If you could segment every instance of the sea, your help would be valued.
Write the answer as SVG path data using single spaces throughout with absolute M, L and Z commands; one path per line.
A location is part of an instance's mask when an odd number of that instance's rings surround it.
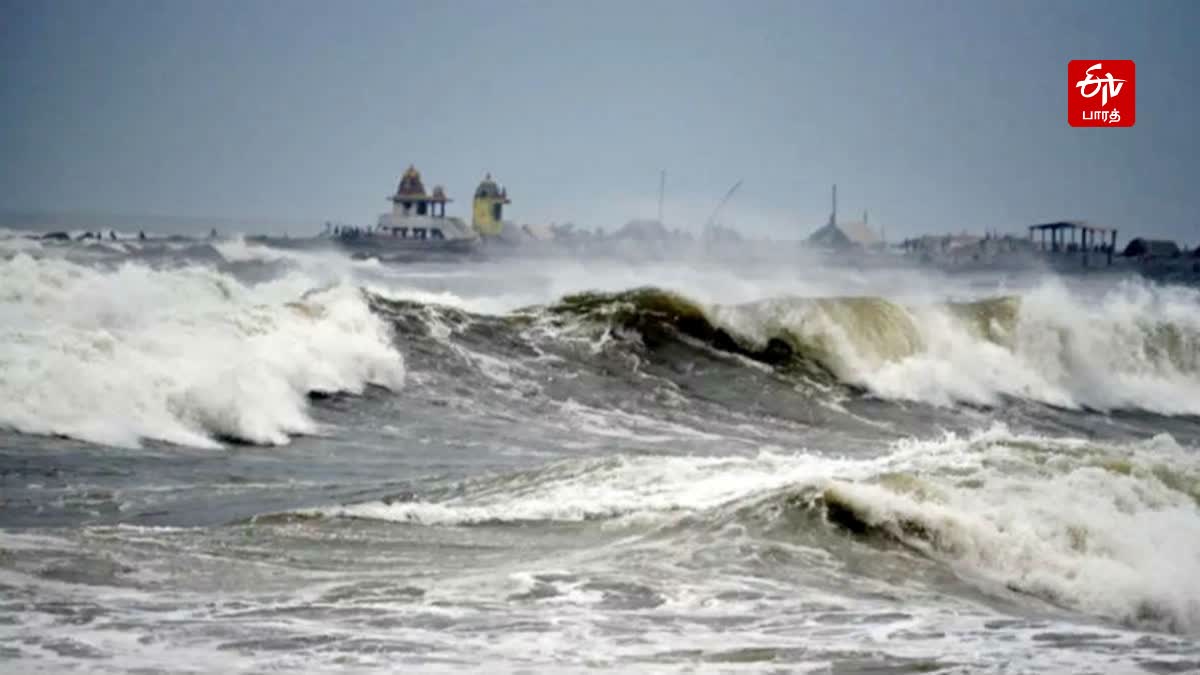
M 1177 673 L 1200 669 L 1200 287 L 1127 274 L 988 269 L 937 270 L 896 263 L 812 256 L 784 244 L 764 259 L 504 256 L 391 264 L 329 248 L 274 247 L 241 238 L 43 241 L 10 230 L 0 237 L 0 671 L 13 673 L 752 672 L 840 673 Z

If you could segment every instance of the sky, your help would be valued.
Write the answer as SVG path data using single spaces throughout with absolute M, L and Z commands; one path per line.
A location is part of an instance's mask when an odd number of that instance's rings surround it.
M 1026 224 L 1079 218 L 1123 231 L 1200 243 L 1200 135 L 1197 128 L 1200 3 L 1189 0 L 1130 2 L 859 0 L 831 2 L 584 1 L 164 0 L 0 0 L 0 209 L 107 212 L 302 223 L 374 221 L 409 163 L 456 199 L 448 212 L 469 218 L 471 193 L 486 171 L 507 187 L 512 201 L 506 216 L 521 223 L 564 223 L 607 227 L 656 215 L 660 171 L 666 171 L 665 221 L 670 227 L 698 228 L 735 180 L 744 182 L 718 219 L 757 237 L 804 237 L 828 218 L 830 184 L 838 183 L 842 219 L 868 217 L 892 239 L 931 232 L 1021 232 Z M 1133 128 L 1084 129 L 1067 126 L 1067 67 L 1070 59 L 1135 59 L 1138 118 Z

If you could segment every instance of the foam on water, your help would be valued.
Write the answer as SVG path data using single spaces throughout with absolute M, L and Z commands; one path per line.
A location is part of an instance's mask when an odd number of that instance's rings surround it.
M 718 524 L 742 517 L 747 507 L 771 520 L 794 508 L 821 510 L 833 504 L 850 513 L 857 529 L 875 533 L 951 566 L 966 576 L 983 578 L 1020 596 L 1031 595 L 1059 606 L 1134 625 L 1188 633 L 1200 631 L 1200 544 L 1200 459 L 1165 436 L 1143 444 L 1117 445 L 1015 434 L 999 425 L 976 435 L 899 443 L 872 459 L 833 458 L 809 453 L 785 454 L 778 449 L 744 457 L 677 457 L 638 455 L 552 464 L 537 471 L 470 481 L 462 486 L 462 495 L 441 501 L 370 502 L 318 509 L 315 514 L 445 526 L 497 523 L 613 519 L 611 525 L 673 522 L 680 517 Z
M 902 305 L 880 298 L 853 298 L 804 301 L 771 301 L 709 310 L 716 322 L 762 342 L 779 331 L 794 335 L 804 349 L 816 349 L 818 357 L 844 381 L 862 385 L 881 397 L 946 405 L 962 402 L 993 405 L 1007 397 L 1032 400 L 1063 407 L 1102 409 L 1136 409 L 1167 414 L 1200 414 L 1200 290 L 1130 281 L 1114 286 L 1095 298 L 1051 280 L 1012 298 L 998 298 L 969 307 L 937 303 Z
M 405 373 L 388 327 L 371 312 L 360 291 L 344 284 L 307 294 L 314 281 L 299 272 L 258 286 L 245 286 L 231 276 L 200 266 L 161 270 L 130 262 L 108 272 L 58 259 L 37 259 L 21 254 L 0 262 L 0 278 L 6 280 L 0 294 L 0 424 L 28 433 L 60 434 L 99 443 L 135 446 L 143 437 L 199 447 L 215 447 L 220 436 L 267 444 L 285 444 L 289 435 L 317 430 L 306 411 L 308 391 L 360 391 L 369 383 L 398 388 Z

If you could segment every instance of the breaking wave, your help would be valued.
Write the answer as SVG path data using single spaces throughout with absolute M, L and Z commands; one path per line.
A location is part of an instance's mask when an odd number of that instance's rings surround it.
M 399 498 L 303 511 L 294 516 L 368 519 L 422 525 L 455 526 L 555 521 L 576 522 L 603 519 L 615 525 L 650 527 L 648 537 L 679 533 L 679 525 L 708 541 L 713 531 L 778 540 L 802 537 L 802 543 L 844 552 L 834 541 L 846 538 L 883 543 L 883 555 L 921 555 L 955 570 L 967 579 L 982 579 L 984 591 L 1029 597 L 1130 625 L 1188 633 L 1200 630 L 1200 523 L 1200 463 L 1165 434 L 1140 444 L 1122 445 L 1016 434 L 997 424 L 977 434 L 896 443 L 875 459 L 850 459 L 775 450 L 742 457 L 684 457 L 633 455 L 561 462 L 530 471 L 467 481 L 439 498 Z
M 37 259 L 20 253 L 0 263 L 0 407 L 0 424 L 26 433 L 63 435 L 98 443 L 135 446 L 144 438 L 200 447 L 217 447 L 221 438 L 264 444 L 285 444 L 289 436 L 318 430 L 307 411 L 307 393 L 340 391 L 361 392 L 369 383 L 392 388 L 403 384 L 404 368 L 388 325 L 371 312 L 360 290 L 337 284 L 313 292 L 311 279 L 297 274 L 249 287 L 231 276 L 201 265 L 162 270 L 131 262 L 107 270 L 53 258 Z
M 1049 282 L 1025 294 L 958 303 L 907 305 L 876 297 L 822 298 L 785 298 L 731 306 L 705 306 L 676 293 L 650 288 L 611 294 L 592 293 L 569 296 L 543 310 L 552 319 L 570 318 L 603 327 L 612 334 L 633 333 L 650 349 L 681 337 L 812 378 L 860 387 L 879 397 L 947 405 L 958 402 L 994 406 L 1006 399 L 1028 399 L 1055 406 L 1104 410 L 1137 409 L 1164 414 L 1200 414 L 1200 293 L 1194 289 L 1126 282 L 1093 299 Z

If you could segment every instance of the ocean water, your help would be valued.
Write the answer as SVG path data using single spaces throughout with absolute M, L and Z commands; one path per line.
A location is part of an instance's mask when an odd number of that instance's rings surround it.
M 518 259 L 392 265 L 328 250 L 279 250 L 242 241 L 50 243 L 0 235 L 0 670 L 7 672 L 730 672 L 1159 673 L 1200 671 L 1200 289 L 1117 275 L 932 271 L 782 255 L 769 261 Z

